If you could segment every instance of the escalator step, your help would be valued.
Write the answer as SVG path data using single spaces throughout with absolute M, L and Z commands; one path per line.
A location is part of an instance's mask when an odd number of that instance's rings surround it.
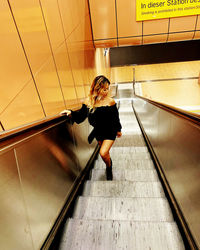
M 122 164 L 121 169 L 115 169 L 113 172 L 113 180 L 122 181 L 122 180 L 127 181 L 159 181 L 158 176 L 156 170 L 131 170 L 123 169 L 123 165 Z M 91 180 L 96 181 L 102 181 L 106 180 L 105 170 L 103 169 L 93 169 L 92 171 Z M 124 166 L 125 168 L 125 165 Z
M 150 197 L 165 197 L 165 195 L 160 182 L 141 182 L 119 181 L 114 181 L 110 182 L 106 181 L 87 181 L 84 187 L 83 196 L 87 196 L 112 197 L 143 197 L 141 198 Z
M 185 249 L 181 238 L 175 223 L 171 223 L 167 222 L 163 223 L 152 222 L 112 221 L 90 220 L 85 220 L 69 219 L 67 227 L 60 244 L 59 250 L 64 250 L 68 249 L 73 250 L 87 250 L 85 249 L 98 250 L 130 249 L 139 250 L 145 249 L 162 250 L 180 250 Z
M 129 170 L 141 170 L 145 169 L 148 170 L 152 170 L 156 168 L 154 166 L 152 160 L 147 159 L 141 160 L 123 159 L 121 159 L 115 160 L 113 157 L 112 161 L 113 165 L 113 169 L 121 168 Z M 95 162 L 94 167 L 96 169 L 105 169 L 105 163 L 102 161 L 97 161 L 99 162 Z
M 143 221 L 147 221 L 156 222 L 165 221 L 172 222 L 173 218 L 168 202 L 165 198 L 122 198 L 94 197 L 82 197 L 82 196 L 78 198 L 74 213 L 72 218 L 83 219 L 89 219 L 112 220 L 120 220 Z

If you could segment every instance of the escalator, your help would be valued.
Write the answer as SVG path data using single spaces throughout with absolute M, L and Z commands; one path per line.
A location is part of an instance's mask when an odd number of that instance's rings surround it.
M 13 249 L 27 250 L 40 249 L 60 250 L 67 249 L 159 249 L 199 249 L 200 238 L 199 231 L 200 219 L 199 186 L 200 138 L 200 118 L 169 106 L 139 97 L 133 95 L 132 84 L 119 84 L 116 94 L 123 134 L 121 138 L 117 138 L 110 152 L 113 163 L 113 181 L 106 181 L 105 165 L 98 155 L 98 148 L 95 140 L 90 146 L 86 140 L 91 128 L 86 120 L 79 125 L 73 124 L 67 117 L 59 117 L 47 123 L 32 127 L 26 131 L 22 130 L 17 136 L 11 134 L 0 139 L 0 185 L 1 189 L 0 196 L 1 201 L 0 212 L 5 216 L 1 216 L 0 237 L 0 248 L 8 250 Z
M 58 247 L 56 248 L 60 250 L 69 249 L 96 249 L 100 250 L 111 249 L 185 249 L 183 241 L 169 204 L 164 192 L 152 159 L 147 147 L 139 125 L 132 108 L 132 99 L 125 98 L 130 89 L 125 91 L 123 86 L 120 94 L 120 88 L 119 86 L 120 106 L 119 111 L 122 128 L 122 137 L 116 140 L 110 152 L 113 163 L 113 181 L 106 181 L 105 169 L 105 165 L 99 156 L 96 161 L 89 180 L 85 183 L 82 195 L 78 197 L 72 217 L 67 220 L 63 230 L 62 236 Z

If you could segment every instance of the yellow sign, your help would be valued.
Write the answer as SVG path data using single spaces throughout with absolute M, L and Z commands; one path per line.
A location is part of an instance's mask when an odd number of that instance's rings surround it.
M 167 18 L 172 17 L 187 16 L 192 15 L 196 15 L 200 14 L 200 0 L 160 0 L 162 1 L 154 0 L 136 0 L 136 21 L 150 20 L 155 19 Z

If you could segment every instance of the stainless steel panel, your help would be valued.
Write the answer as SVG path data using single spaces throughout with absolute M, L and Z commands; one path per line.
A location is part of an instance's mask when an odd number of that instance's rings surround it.
M 145 131 L 150 140 L 151 143 L 161 164 L 170 186 L 173 192 L 185 218 L 192 233 L 199 247 L 200 247 L 200 198 L 199 200 L 200 186 L 199 180 L 200 172 L 200 127 L 191 123 L 191 122 L 180 117 L 178 117 L 164 110 L 159 109 L 158 107 L 154 107 L 158 116 L 153 118 L 152 120 L 151 130 L 144 124 L 149 123 L 149 115 L 142 115 L 147 113 L 151 110 L 153 105 L 141 99 L 135 99 L 134 102 L 136 111 L 141 121 L 144 125 Z M 152 128 L 153 130 L 157 129 L 158 133 L 158 137 L 153 137 L 151 131 Z
M 91 129 L 86 119 L 86 121 L 79 125 L 75 124 L 72 126 L 68 123 L 61 123 L 22 140 L 12 145 L 8 148 L 1 148 L 0 161 L 0 169 L 2 173 L 0 177 L 0 185 L 1 189 L 0 202 L 1 221 L 0 228 L 0 249 L 40 249 L 56 220 L 68 197 L 77 177 L 79 176 L 92 154 L 96 145 L 95 139 L 90 146 L 87 141 L 88 133 Z M 17 169 L 19 171 L 20 181 L 19 179 Z
M 154 107 L 157 111 L 158 114 L 156 122 L 154 125 L 157 129 L 158 130 L 158 134 L 157 138 L 152 139 L 150 138 L 156 154 L 162 166 L 164 164 L 165 166 L 165 162 L 169 162 L 169 166 L 170 164 L 170 162 L 169 153 L 167 149 L 171 147 L 172 141 L 173 140 L 172 135 L 171 122 L 172 118 L 169 112 L 159 112 L 159 109 L 156 107 Z M 159 123 L 159 127 L 158 125 Z
M 134 99 L 134 106 L 137 106 L 137 112 L 141 113 L 140 114 L 140 116 L 143 121 L 143 123 L 142 124 L 146 132 L 147 130 L 148 132 L 149 137 L 153 139 L 153 142 L 157 142 L 158 130 L 158 126 L 156 126 L 158 122 L 159 117 L 158 114 L 158 109 L 156 108 L 152 105 L 150 107 L 147 102 L 138 99 L 136 102 Z M 156 147 L 156 144 L 155 145 Z
M 13 150 L 11 151 L 0 155 L 0 209 L 0 249 L 4 250 L 11 250 L 16 249 L 23 250 L 34 249 L 32 240 L 31 236 L 30 227 L 28 220 L 26 206 L 24 202 L 23 195 L 18 174 L 17 167 Z
M 76 168 L 77 157 L 74 153 L 74 148 L 72 138 L 68 131 L 63 125 L 59 128 L 54 128 L 49 131 L 33 137 L 32 139 L 16 147 L 17 156 L 22 182 L 22 186 L 29 219 L 35 249 L 39 249 L 41 246 L 53 225 L 69 193 L 73 183 L 80 171 Z
M 97 142 L 95 138 L 90 146 L 87 139 L 90 132 L 91 132 L 92 128 L 88 123 L 87 120 L 80 124 L 74 124 L 73 127 L 73 131 L 76 148 L 75 153 L 78 157 L 79 161 L 78 164 L 81 169 L 83 169 L 86 165 L 90 157 L 94 150 L 94 148 L 97 144 Z

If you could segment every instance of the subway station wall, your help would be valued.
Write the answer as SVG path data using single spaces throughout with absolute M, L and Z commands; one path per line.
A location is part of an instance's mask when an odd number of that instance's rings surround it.
M 111 67 L 111 78 L 112 82 L 121 83 L 132 83 L 134 78 L 135 84 L 136 94 L 152 100 L 175 106 L 182 108 L 189 108 L 189 110 L 194 110 L 195 112 L 200 109 L 200 86 L 199 82 L 200 70 L 200 61 L 186 61 L 188 62 L 165 63 L 146 65 L 137 65 L 121 66 Z
M 199 15 L 190 16 L 182 17 L 176 17 L 156 20 L 152 20 L 136 22 L 136 0 L 89 0 L 90 6 L 91 15 L 93 32 L 94 38 L 94 42 L 96 47 L 110 47 L 123 46 L 147 44 L 158 43 L 163 43 L 176 41 L 191 40 L 200 39 L 200 19 Z
M 96 74 L 104 74 L 110 78 L 109 59 L 103 53 L 103 49 L 99 49 L 95 50 L 92 37 L 88 4 L 87 0 L 80 1 L 60 0 L 44 1 L 24 0 L 2 0 L 0 4 L 0 33 L 1 37 L 0 44 L 0 69 L 1 73 L 0 90 L 0 120 L 5 130 L 7 130 L 51 116 L 58 114 L 63 109 L 77 107 L 86 96 L 90 85 Z
M 174 106 L 182 107 L 183 106 L 199 106 L 200 104 L 200 87 L 199 83 L 200 65 L 200 61 L 191 61 L 189 62 L 167 63 L 161 64 L 143 65 L 139 65 L 134 67 L 135 71 L 136 91 L 137 94 L 153 100 Z

